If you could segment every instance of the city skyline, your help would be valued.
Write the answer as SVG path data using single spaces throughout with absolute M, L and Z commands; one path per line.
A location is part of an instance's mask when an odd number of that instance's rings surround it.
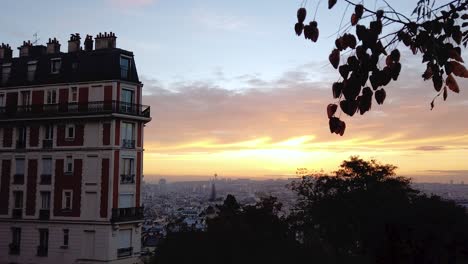
M 4 8 L 9 11 L 0 20 L 6 27 L 1 42 L 9 43 L 15 50 L 24 40 L 34 40 L 33 34 L 37 32 L 40 39 L 37 44 L 44 44 L 49 37 L 56 37 L 64 43 L 69 32 L 94 33 L 105 30 L 117 32 L 121 46 L 134 51 L 136 63 L 144 86 L 143 103 L 152 106 L 153 120 L 146 128 L 145 140 L 144 175 L 164 175 L 169 178 L 184 175 L 209 176 L 215 173 L 226 176 L 260 177 L 266 175 L 291 175 L 299 167 L 306 167 L 310 170 L 334 170 L 342 160 L 357 154 L 364 158 L 372 157 L 384 163 L 396 164 L 399 168 L 398 174 L 417 177 L 428 175 L 440 178 L 440 182 L 468 174 L 468 123 L 464 117 L 468 114 L 467 81 L 459 79 L 460 94 L 449 93 L 448 101 L 437 100 L 434 110 L 430 111 L 430 103 L 435 93 L 430 82 L 423 82 L 420 77 L 423 71 L 419 56 L 413 56 L 403 47 L 403 69 L 399 81 L 388 85 L 386 105 L 380 106 L 374 103 L 372 110 L 366 117 L 346 118 L 349 127 L 344 137 L 329 134 L 325 105 L 332 101 L 330 87 L 338 75 L 327 62 L 337 25 L 332 16 L 341 16 L 345 5 L 328 12 L 323 2 L 318 12 L 321 34 L 318 44 L 313 45 L 295 37 L 293 29 L 298 2 L 241 2 L 234 4 L 211 1 L 174 3 L 162 0 L 115 1 L 104 0 L 75 3 L 56 3 L 50 0 L 40 4 L 33 1 L 9 1 Z M 413 4 L 406 1 L 393 1 L 396 9 L 412 11 Z M 307 7 L 313 11 L 316 4 L 311 2 Z M 21 25 L 14 21 L 24 21 Z

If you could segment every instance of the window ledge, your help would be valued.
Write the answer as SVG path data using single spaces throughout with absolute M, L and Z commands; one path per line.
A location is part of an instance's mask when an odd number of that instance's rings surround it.
M 67 137 L 66 136 L 65 141 L 74 141 L 75 140 L 74 136 L 73 138 L 69 137 Z
M 60 249 L 66 249 L 70 248 L 66 245 L 62 245 L 61 247 L 60 245 Z

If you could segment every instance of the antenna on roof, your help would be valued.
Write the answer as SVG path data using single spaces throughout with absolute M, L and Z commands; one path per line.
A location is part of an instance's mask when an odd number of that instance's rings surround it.
M 36 32 L 33 34 L 34 40 L 32 44 L 35 45 L 37 44 L 40 39 L 38 36 L 38 32 Z

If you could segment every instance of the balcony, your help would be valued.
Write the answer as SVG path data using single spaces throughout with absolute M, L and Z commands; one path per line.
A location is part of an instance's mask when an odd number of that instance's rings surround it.
M 26 141 L 24 140 L 17 140 L 16 143 L 16 149 L 25 149 L 26 147 Z
M 42 141 L 42 148 L 45 149 L 49 149 L 53 148 L 53 140 L 51 139 L 46 139 Z
M 116 222 L 135 221 L 142 220 L 143 218 L 143 207 L 131 207 L 127 208 L 114 208 L 112 209 L 112 213 L 111 222 Z
M 80 116 L 85 115 L 110 114 L 115 113 L 135 116 L 147 118 L 150 118 L 150 106 L 123 102 L 119 101 L 93 101 L 95 102 L 79 103 L 68 103 L 50 104 L 12 107 L 0 107 L 0 120 L 15 118 L 47 117 L 68 116 L 76 115 Z
M 48 254 L 48 247 L 46 246 L 41 245 L 37 247 L 37 256 L 47 256 Z
M 135 182 L 135 176 L 134 174 L 128 175 L 126 175 L 122 174 L 124 175 L 120 175 L 120 184 L 134 184 Z
M 9 246 L 9 254 L 12 255 L 19 255 L 20 253 L 20 245 L 15 243 L 10 243 Z
M 15 219 L 21 219 L 22 217 L 23 209 L 13 209 L 12 212 L 12 218 Z
M 14 174 L 13 177 L 13 184 L 18 185 L 23 185 L 24 183 L 24 174 Z
M 51 183 L 51 175 L 49 174 L 41 174 L 40 177 L 40 184 L 43 185 L 50 185 Z
M 122 142 L 122 148 L 130 149 L 134 149 L 135 147 L 135 140 L 125 139 L 123 139 Z
M 39 212 L 39 219 L 42 220 L 49 220 L 50 218 L 50 209 L 41 209 Z
M 131 256 L 133 252 L 133 248 L 131 247 L 127 247 L 129 248 L 121 248 L 117 249 L 117 257 L 119 258 L 124 257 Z

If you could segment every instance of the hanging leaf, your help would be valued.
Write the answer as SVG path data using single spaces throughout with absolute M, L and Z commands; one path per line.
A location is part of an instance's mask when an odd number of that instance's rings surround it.
M 456 93 L 459 93 L 459 87 L 455 79 L 452 74 L 451 74 L 447 76 L 446 80 L 446 84 L 450 90 L 451 90 Z
M 436 74 L 432 77 L 434 87 L 437 92 L 438 92 L 442 89 L 443 81 L 442 77 L 440 75 Z
M 394 62 L 399 62 L 400 58 L 400 53 L 398 49 L 393 50 L 390 54 L 390 55 Z
M 358 22 L 359 20 L 359 18 L 354 12 L 351 17 L 351 25 L 355 26 Z
M 330 132 L 333 133 L 337 133 L 337 135 L 340 131 L 339 128 L 341 124 L 339 123 L 341 123 L 340 119 L 336 117 L 333 117 L 329 119 L 329 124 Z
M 386 97 L 386 93 L 384 89 L 380 89 L 375 92 L 375 98 L 377 102 L 379 105 L 383 104 L 384 101 Z
M 338 106 L 335 104 L 329 104 L 327 107 L 327 112 L 328 118 L 334 117 L 332 116 L 336 113 Z
M 340 53 L 338 49 L 334 49 L 329 56 L 329 60 L 333 67 L 336 69 L 338 68 L 340 60 Z
M 338 135 L 343 136 L 346 128 L 346 126 L 345 122 L 340 120 L 340 123 L 338 125 L 337 134 L 340 134 Z
M 355 13 L 359 20 L 362 16 L 364 11 L 364 6 L 360 4 L 359 4 L 355 6 Z
M 453 59 L 463 63 L 464 61 L 461 56 L 461 50 L 458 46 L 457 48 L 454 48 L 450 49 L 448 53 L 449 57 Z
M 336 4 L 337 0 L 328 0 L 328 7 L 329 9 L 334 8 L 332 7 Z
M 448 95 L 447 90 L 447 86 L 445 86 L 444 89 L 443 94 L 443 98 L 445 102 L 446 100 Z
M 397 80 L 401 70 L 401 64 L 399 63 L 395 63 L 390 66 L 392 78 L 395 82 Z
M 311 21 L 309 24 L 311 28 L 311 40 L 314 42 L 316 42 L 319 36 L 319 31 L 317 27 L 317 22 L 315 21 Z
M 337 82 L 333 83 L 332 89 L 333 93 L 333 97 L 336 99 L 340 97 L 344 86 L 344 84 L 340 82 Z
M 428 80 L 429 79 L 433 76 L 432 67 L 428 64 L 426 69 L 422 76 L 424 80 Z
M 305 20 L 307 12 L 305 8 L 299 8 L 297 12 L 297 18 L 299 23 L 303 23 Z
M 378 17 L 376 18 L 380 20 L 384 15 L 384 11 L 382 10 L 377 10 L 376 15 Z
M 353 100 L 342 100 L 340 103 L 340 107 L 344 113 L 348 114 L 346 115 L 352 116 L 356 113 L 358 106 L 357 101 Z
M 298 37 L 299 36 L 301 35 L 304 28 L 304 25 L 301 23 L 296 23 L 295 26 L 295 31 Z
M 349 65 L 345 64 L 340 66 L 339 67 L 339 72 L 343 79 L 348 79 L 348 74 L 349 76 L 350 69 Z
M 455 75 L 459 77 L 468 78 L 468 70 L 461 64 L 455 61 L 450 61 L 449 63 L 451 70 L 453 73 Z

